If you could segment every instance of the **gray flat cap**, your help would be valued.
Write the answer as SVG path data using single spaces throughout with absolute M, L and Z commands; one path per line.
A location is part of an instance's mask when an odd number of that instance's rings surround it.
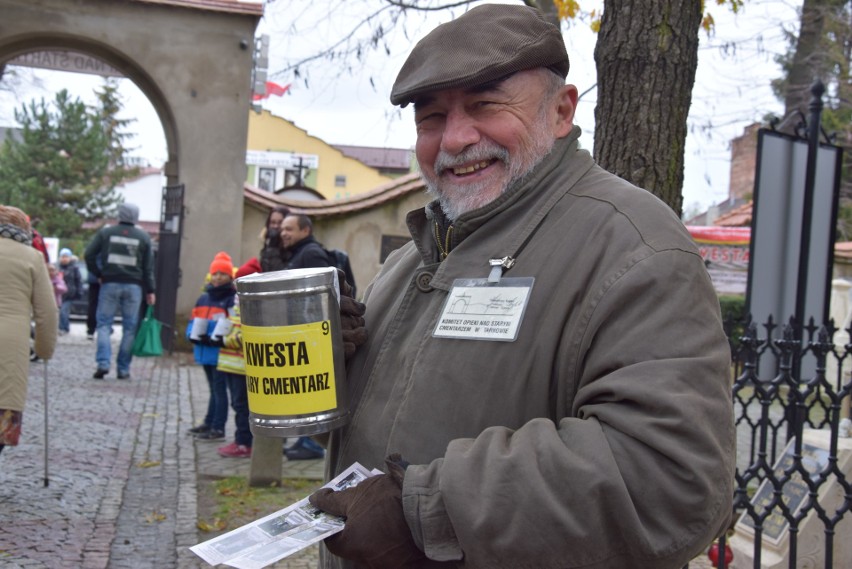
M 417 43 L 399 73 L 393 86 L 390 99 L 392 104 L 405 106 L 424 93 L 451 88 L 469 88 L 502 78 L 518 71 L 542 67 L 546 67 L 565 78 L 569 68 L 569 61 L 563 38 L 558 28 L 545 20 L 538 10 L 527 6 L 489 4 L 475 7 L 460 17 L 437 27 Z

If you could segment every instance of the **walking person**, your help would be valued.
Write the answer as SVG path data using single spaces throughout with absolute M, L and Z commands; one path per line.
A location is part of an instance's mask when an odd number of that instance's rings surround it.
M 73 302 L 82 298 L 83 290 L 82 276 L 76 261 L 70 249 L 64 248 L 60 250 L 59 259 L 59 267 L 66 285 L 67 289 L 62 298 L 60 314 L 59 329 L 60 336 L 66 334 L 70 331 L 70 315 Z
M 233 283 L 234 266 L 230 257 L 226 252 L 218 252 L 209 268 L 210 282 L 205 286 L 205 291 L 197 300 L 187 327 L 186 336 L 194 345 L 193 351 L 195 362 L 203 367 L 208 383 L 210 393 L 206 415 L 202 423 L 189 429 L 190 433 L 203 440 L 223 440 L 228 411 L 228 389 L 227 378 L 217 370 L 218 360 L 221 342 L 212 337 L 220 320 L 227 319 L 234 305 L 236 290 Z
M 110 335 L 115 316 L 120 312 L 122 319 L 122 335 L 116 360 L 117 378 L 123 380 L 130 379 L 131 351 L 136 332 L 143 295 L 148 305 L 154 305 L 156 301 L 153 250 L 150 238 L 146 232 L 135 226 L 139 215 L 138 206 L 125 202 L 119 208 L 118 216 L 119 222 L 116 226 L 106 226 L 99 230 L 84 252 L 88 271 L 98 279 L 100 284 L 97 313 L 97 330 L 96 369 L 93 375 L 94 379 L 102 379 L 109 373 L 111 362 L 111 352 Z
M 54 352 L 58 330 L 58 309 L 43 254 L 32 246 L 32 234 L 28 217 L 18 208 L 0 205 L 0 288 L 4 292 L 0 297 L 0 452 L 7 446 L 14 446 L 18 444 L 22 426 L 22 418 L 26 399 L 30 356 L 29 351 L 31 320 L 35 323 L 35 354 L 38 358 L 49 359 Z

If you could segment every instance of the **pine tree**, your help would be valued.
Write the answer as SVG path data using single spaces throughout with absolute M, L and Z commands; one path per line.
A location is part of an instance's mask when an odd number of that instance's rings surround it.
M 0 149 L 0 201 L 19 207 L 37 220 L 40 233 L 74 240 L 85 239 L 91 231 L 83 225 L 113 215 L 120 198 L 115 190 L 116 185 L 136 172 L 126 164 L 124 140 L 129 136 L 123 130 L 129 122 L 115 118 L 122 107 L 114 83 L 107 82 L 98 93 L 99 105 L 90 109 L 78 98 L 72 99 L 65 89 L 57 93 L 51 105 L 43 99 L 26 104 L 14 113 L 16 120 L 21 127 L 21 141 L 6 139 Z

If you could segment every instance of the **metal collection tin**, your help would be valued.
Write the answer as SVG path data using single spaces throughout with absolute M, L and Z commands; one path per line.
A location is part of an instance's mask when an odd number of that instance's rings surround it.
M 346 424 L 349 418 L 345 394 L 345 367 L 339 311 L 337 270 L 330 267 L 258 273 L 237 279 L 236 286 L 239 297 L 251 427 L 252 434 L 277 437 L 311 435 L 330 431 Z

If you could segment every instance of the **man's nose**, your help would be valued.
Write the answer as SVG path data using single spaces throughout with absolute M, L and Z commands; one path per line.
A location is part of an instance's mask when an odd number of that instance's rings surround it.
M 466 148 L 479 142 L 481 137 L 476 125 L 476 121 L 468 114 L 462 110 L 452 110 L 446 115 L 445 126 L 441 142 L 441 149 L 446 152 L 452 155 L 458 154 Z

